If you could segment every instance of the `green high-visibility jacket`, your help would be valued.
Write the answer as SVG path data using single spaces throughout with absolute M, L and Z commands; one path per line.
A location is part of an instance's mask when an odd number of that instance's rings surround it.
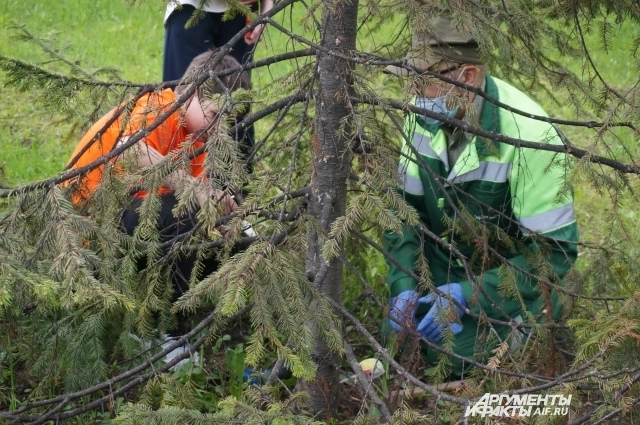
M 535 275 L 541 273 L 554 284 L 563 285 L 563 279 L 577 257 L 578 230 L 573 205 L 573 192 L 567 183 L 572 161 L 568 154 L 519 147 L 475 136 L 453 165 L 448 163 L 447 137 L 441 128 L 422 125 L 419 116 L 410 113 L 405 123 L 405 133 L 408 137 L 403 146 L 399 169 L 403 184 L 400 190 L 407 202 L 416 209 L 421 221 L 428 229 L 456 247 L 469 260 L 483 293 L 468 279 L 461 262 L 447 249 L 420 233 L 419 228 L 406 226 L 401 234 L 387 232 L 384 236 L 385 247 L 393 258 L 405 268 L 414 272 L 422 251 L 427 259 L 432 282 L 436 286 L 453 282 L 460 283 L 471 310 L 477 313 L 483 310 L 489 317 L 502 318 L 501 310 L 512 318 L 527 311 L 540 318 L 546 303 L 538 282 L 512 267 L 507 268 L 492 254 L 485 255 L 478 238 L 472 238 L 448 199 L 457 207 L 464 219 L 473 224 L 477 233 L 511 263 Z M 481 128 L 514 138 L 541 143 L 562 144 L 561 135 L 553 125 L 510 112 L 485 100 L 479 119 Z M 487 76 L 485 90 L 488 95 L 516 109 L 540 116 L 547 116 L 540 106 L 520 91 L 499 79 Z M 416 289 L 418 283 L 390 261 L 389 265 L 388 286 L 392 298 L 405 290 Z M 556 291 L 550 291 L 554 315 L 557 320 L 563 311 Z M 439 185 L 436 176 L 443 179 Z

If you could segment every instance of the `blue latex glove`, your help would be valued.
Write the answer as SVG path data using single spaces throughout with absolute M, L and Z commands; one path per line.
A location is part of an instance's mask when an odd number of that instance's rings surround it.
M 422 335 L 427 338 L 437 342 L 441 339 L 441 333 L 445 326 L 440 316 L 442 310 L 448 310 L 451 303 L 450 299 L 455 300 L 466 308 L 469 307 L 463 294 L 461 285 L 457 283 L 450 283 L 436 288 L 442 293 L 449 296 L 449 300 L 445 297 L 439 295 L 435 292 L 419 299 L 419 303 L 433 304 L 418 326 L 417 331 Z M 448 325 L 454 335 L 462 331 L 463 326 L 456 322 L 452 322 Z M 453 304 L 459 318 L 465 315 L 465 311 L 457 305 Z
M 419 293 L 413 290 L 408 290 L 401 293 L 397 296 L 391 299 L 390 324 L 395 331 L 400 332 L 414 328 L 415 324 L 415 313 L 418 303 Z
M 265 369 L 261 371 L 257 371 L 250 368 L 246 368 L 243 373 L 243 381 L 247 382 L 250 385 L 260 385 L 264 384 L 271 373 L 271 369 Z M 292 371 L 286 367 L 282 367 L 277 375 L 279 379 L 283 380 L 292 378 Z

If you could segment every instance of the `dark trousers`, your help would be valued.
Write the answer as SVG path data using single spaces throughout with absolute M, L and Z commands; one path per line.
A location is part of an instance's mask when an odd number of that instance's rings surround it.
M 192 230 L 196 224 L 196 220 L 195 216 L 191 214 L 181 217 L 174 217 L 172 210 L 177 206 L 178 201 L 173 194 L 165 194 L 161 196 L 161 208 L 157 224 L 157 228 L 160 233 L 160 242 L 163 243 L 171 240 Z M 190 255 L 182 254 L 177 258 L 174 257 L 171 267 L 171 273 L 174 290 L 174 296 L 172 301 L 176 301 L 179 297 L 189 289 L 189 281 L 194 264 L 196 260 L 196 253 L 194 250 Z M 139 225 L 140 218 L 137 210 L 140 206 L 142 202 L 141 198 L 132 197 L 128 208 L 123 211 L 121 222 L 124 231 L 129 235 L 133 235 L 135 228 Z M 215 258 L 211 258 L 206 264 L 201 277 L 214 272 L 217 268 L 218 264 Z M 146 259 L 142 258 L 138 263 L 138 268 L 141 269 L 146 266 Z M 165 253 L 171 248 L 165 248 Z
M 179 217 L 174 216 L 172 210 L 179 204 L 174 194 L 163 194 L 161 198 L 161 207 L 157 223 L 157 228 L 160 233 L 160 243 L 167 242 L 192 230 L 197 224 L 195 213 Z M 171 270 L 171 275 L 174 291 L 172 302 L 174 302 L 189 289 L 189 280 L 198 254 L 194 251 L 189 254 L 183 253 L 178 257 L 172 257 Z M 129 206 L 122 212 L 121 223 L 123 230 L 129 235 L 133 235 L 135 228 L 139 225 L 140 218 L 137 210 L 142 202 L 142 198 L 132 197 Z M 168 332 L 169 336 L 179 336 L 189 331 L 189 314 L 178 312 L 176 316 L 178 327 Z M 204 264 L 202 272 L 197 278 L 202 278 L 216 271 L 219 265 L 214 253 Z M 236 244 L 231 251 L 232 256 L 247 248 L 248 245 Z M 146 257 L 138 261 L 138 270 L 145 269 L 147 261 Z M 172 247 L 168 247 L 164 249 L 165 254 Z
M 246 17 L 238 14 L 231 20 L 222 22 L 223 13 L 208 13 L 191 28 L 187 29 L 184 27 L 196 9 L 190 5 L 183 5 L 180 10 L 174 10 L 167 20 L 165 26 L 165 37 L 163 67 L 163 81 L 169 81 L 178 80 L 182 78 L 192 60 L 198 55 L 210 49 L 224 45 L 246 25 Z M 255 132 L 252 124 L 232 135 L 238 142 L 243 159 L 247 159 L 254 147 Z M 247 45 L 243 38 L 235 44 L 230 54 L 241 64 L 249 63 L 252 59 L 254 45 Z M 249 174 L 253 171 L 252 163 L 248 162 L 247 167 Z
M 238 14 L 232 19 L 223 23 L 221 13 L 208 13 L 191 28 L 186 29 L 185 25 L 192 15 L 195 9 L 192 5 L 183 5 L 180 10 L 174 10 L 165 23 L 165 36 L 163 66 L 163 81 L 171 81 L 181 79 L 186 71 L 193 58 L 210 49 L 223 46 L 246 25 L 246 17 Z M 247 45 L 243 38 L 234 45 L 230 53 L 240 64 L 244 64 L 252 60 L 254 45 Z

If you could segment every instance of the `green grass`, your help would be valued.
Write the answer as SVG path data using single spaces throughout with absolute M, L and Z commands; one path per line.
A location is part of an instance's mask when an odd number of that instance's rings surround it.
M 104 68 L 115 69 L 122 79 L 138 83 L 155 83 L 161 81 L 164 32 L 163 24 L 164 2 L 144 2 L 132 6 L 126 2 L 106 0 L 53 1 L 39 2 L 32 7 L 25 8 L 23 2 L 10 0 L 0 3 L 0 54 L 32 63 L 51 65 L 51 58 L 32 42 L 25 42 L 16 38 L 21 32 L 14 26 L 21 25 L 38 37 L 53 39 L 51 45 L 61 50 L 64 56 L 89 72 Z M 14 185 L 52 176 L 62 171 L 75 144 L 81 135 L 80 131 L 70 132 L 69 126 L 34 103 L 35 95 L 31 93 L 19 93 L 14 89 L 4 87 L 0 103 L 0 166 L 4 173 L 0 178 L 5 184 Z M 269 30 L 255 52 L 257 58 L 305 47 L 297 43 L 288 42 L 286 36 L 275 30 Z M 271 80 L 293 69 L 294 63 L 286 63 L 279 66 L 253 71 L 254 87 L 267 88 Z M 296 7 L 291 15 L 287 13 L 278 20 L 281 24 L 304 34 L 298 27 L 298 21 L 303 13 L 302 7 Z M 267 132 L 267 123 L 257 123 L 258 135 Z M 52 64 L 55 71 L 68 73 L 68 66 Z
M 26 25 L 30 31 L 40 36 L 56 33 L 61 46 L 67 46 L 66 53 L 70 59 L 79 61 L 79 65 L 91 70 L 102 67 L 108 67 L 119 69 L 123 78 L 134 81 L 143 82 L 158 81 L 161 77 L 164 9 L 161 2 L 143 2 L 139 5 L 131 6 L 124 2 L 116 1 L 57 1 L 35 2 L 32 7 L 24 7 L 24 3 L 16 0 L 3 1 L 0 8 L 0 53 L 30 61 L 40 61 L 48 58 L 31 44 L 16 42 L 10 38 L 17 33 L 10 27 L 13 23 Z
M 602 40 L 595 25 L 590 31 L 583 27 L 585 34 L 585 41 L 597 70 L 608 86 L 624 93 L 638 81 L 637 67 L 639 59 L 630 52 L 634 40 L 640 36 L 640 25 L 626 22 L 613 27 L 613 32 L 610 37 L 611 44 L 606 49 L 602 47 Z M 600 243 L 608 239 L 611 225 L 610 216 L 614 207 L 608 196 L 599 194 L 589 182 L 583 181 L 575 187 L 575 203 L 580 231 L 581 240 Z M 637 161 L 640 151 L 636 137 L 629 128 L 620 128 L 611 132 L 604 138 L 611 149 L 610 153 L 600 149 L 599 154 L 627 163 Z M 555 91 L 559 103 L 541 91 L 537 91 L 532 94 L 550 116 L 563 119 L 582 121 L 592 120 L 603 121 L 595 116 L 578 116 L 575 110 L 565 102 L 568 97 L 566 93 Z M 622 206 L 618 212 L 618 216 L 629 229 L 627 243 L 621 246 L 629 255 L 638 256 L 638 251 L 635 247 L 637 238 L 640 234 L 637 229 L 639 223 L 633 195 L 627 192 L 622 200 Z M 581 147 L 586 147 L 592 144 L 596 131 L 582 127 L 559 126 L 571 142 Z M 584 71 L 588 58 L 580 60 L 559 59 L 575 75 L 586 77 Z M 580 255 L 585 257 L 579 259 L 578 266 L 583 269 L 590 260 L 586 250 L 581 250 Z M 631 187 L 637 187 L 637 177 L 633 175 L 629 176 Z M 615 121 L 625 121 L 624 117 Z
M 13 25 L 23 25 L 38 37 L 54 37 L 54 47 L 63 49 L 63 54 L 90 72 L 104 67 L 117 69 L 122 78 L 138 82 L 159 82 L 161 75 L 163 34 L 162 21 L 163 12 L 160 2 L 148 2 L 133 7 L 119 1 L 59 1 L 37 2 L 27 7 L 21 1 L 9 0 L 0 3 L 0 54 L 20 59 L 27 62 L 40 63 L 52 60 L 35 44 L 21 41 L 15 38 L 20 33 Z M 5 87 L 0 102 L 0 165 L 4 170 L 3 181 L 11 185 L 23 183 L 52 176 L 62 171 L 80 133 L 69 133 L 70 127 L 56 117 L 33 104 L 35 97 L 32 93 L 21 93 Z M 69 67 L 54 66 L 59 72 Z

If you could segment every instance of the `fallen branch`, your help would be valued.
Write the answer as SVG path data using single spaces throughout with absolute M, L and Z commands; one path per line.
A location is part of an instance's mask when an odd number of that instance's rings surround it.
M 438 391 L 451 392 L 455 392 L 467 388 L 467 380 L 458 380 L 435 385 L 432 387 Z M 390 399 L 395 399 L 399 396 L 403 396 L 405 398 L 410 398 L 414 396 L 426 393 L 425 389 L 412 387 L 401 390 L 392 391 L 389 396 Z

